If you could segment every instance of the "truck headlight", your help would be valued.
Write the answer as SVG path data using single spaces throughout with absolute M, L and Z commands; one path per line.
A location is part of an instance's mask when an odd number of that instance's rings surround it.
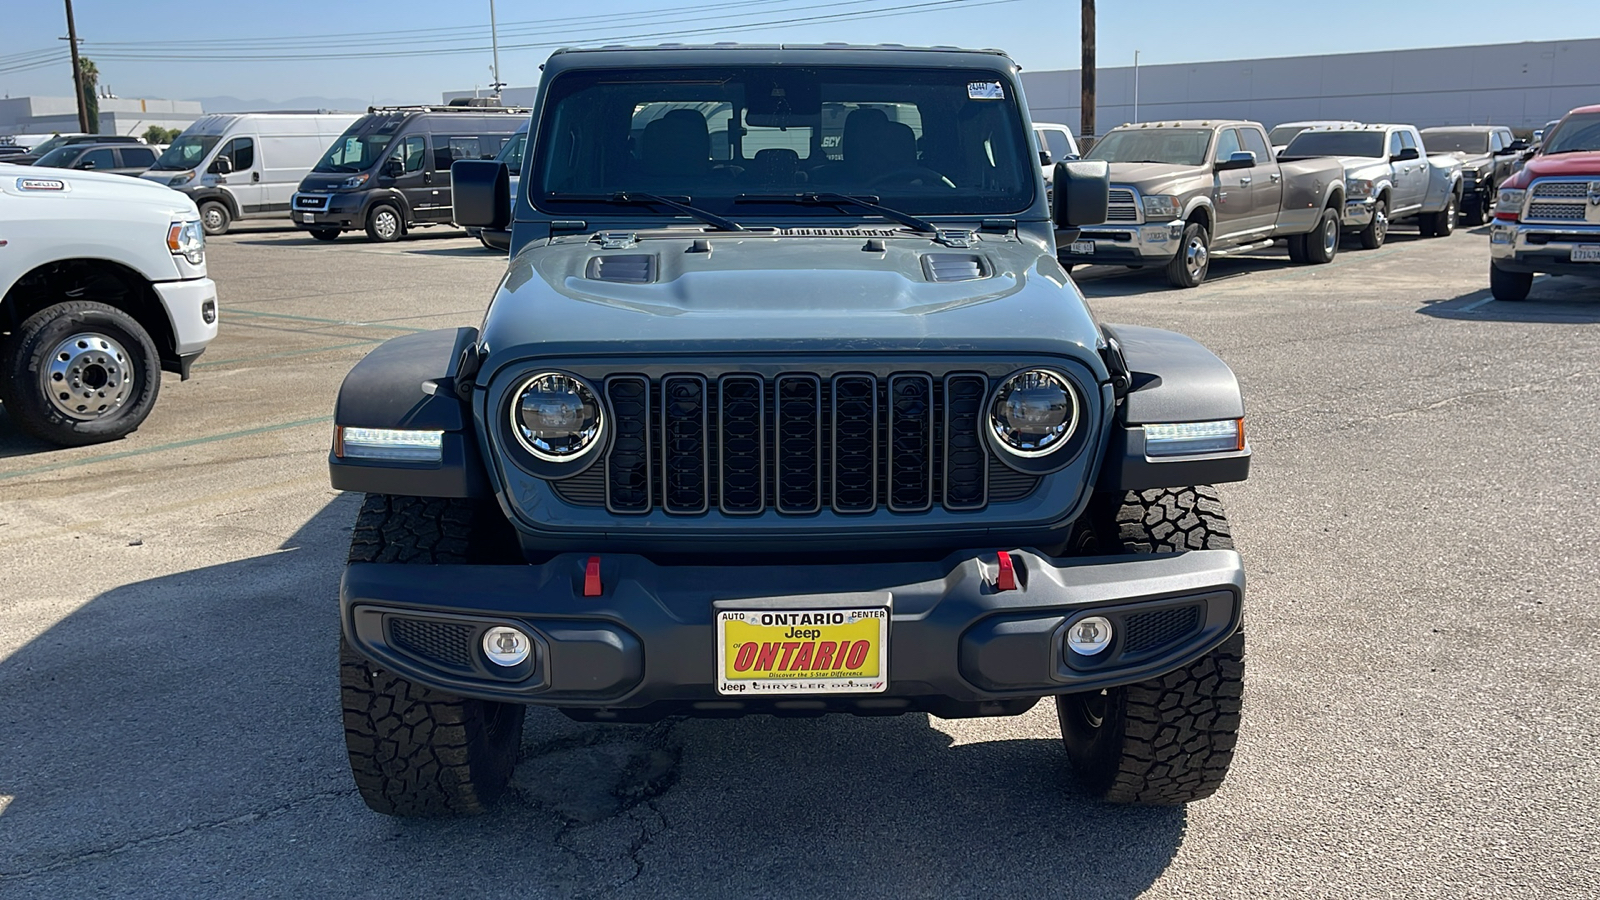
M 528 378 L 515 393 L 510 412 L 512 431 L 523 448 L 539 459 L 551 462 L 564 462 L 575 459 L 599 442 L 604 426 L 604 413 L 595 391 L 578 377 L 558 372 L 543 372 Z
M 178 187 L 190 183 L 195 179 L 196 175 L 195 171 L 189 170 L 170 177 L 168 184 L 169 187 Z
M 1076 429 L 1079 418 L 1079 404 L 1075 393 L 1065 376 L 1047 369 L 1030 369 L 1011 376 L 1001 386 L 990 407 L 989 426 L 997 444 L 1006 451 L 1020 457 L 1033 458 L 1045 456 L 1065 445 Z
M 1363 199 L 1371 195 L 1373 188 L 1373 181 L 1369 179 L 1359 179 L 1347 178 L 1345 182 L 1347 197 L 1351 199 Z
M 1238 451 L 1245 448 L 1243 419 L 1230 419 L 1217 421 L 1165 424 L 1145 424 L 1146 456 L 1159 457 Z
M 1496 218 L 1515 222 L 1519 219 L 1527 191 L 1523 189 L 1501 189 L 1498 193 L 1495 209 Z
M 341 182 L 339 186 L 343 189 L 353 189 L 358 188 L 365 184 L 369 179 L 369 175 L 363 172 L 362 174 L 354 175 Z
M 1154 194 L 1142 196 L 1144 213 L 1148 219 L 1172 219 L 1178 217 L 1180 205 L 1178 196 L 1172 195 L 1165 195 Z
M 173 222 L 169 227 L 167 242 L 170 252 L 174 255 L 182 255 L 190 264 L 198 266 L 204 262 L 204 233 L 199 220 L 183 222 Z

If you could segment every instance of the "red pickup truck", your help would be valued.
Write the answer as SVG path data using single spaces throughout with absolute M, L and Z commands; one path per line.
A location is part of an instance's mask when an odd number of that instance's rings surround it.
M 1490 239 L 1490 287 L 1496 301 L 1519 301 L 1527 299 L 1535 273 L 1600 276 L 1600 104 L 1571 110 L 1544 138 L 1543 145 L 1519 172 L 1500 185 Z

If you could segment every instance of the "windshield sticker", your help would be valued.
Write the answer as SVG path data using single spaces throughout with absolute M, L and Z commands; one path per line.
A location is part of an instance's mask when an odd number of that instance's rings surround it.
M 53 179 L 31 178 L 17 178 L 17 189 L 25 191 L 65 191 L 67 187 L 64 181 Z
M 968 84 L 967 91 L 969 99 L 976 100 L 1003 100 L 1005 95 L 1002 84 L 998 82 L 977 82 Z

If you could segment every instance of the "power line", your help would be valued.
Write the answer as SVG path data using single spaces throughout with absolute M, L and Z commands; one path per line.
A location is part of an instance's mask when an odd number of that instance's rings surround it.
M 14 74 L 51 67 L 59 64 L 70 63 L 70 54 L 63 49 L 57 56 L 32 62 L 12 65 L 8 66 L 0 65 L 0 75 L 7 74 Z

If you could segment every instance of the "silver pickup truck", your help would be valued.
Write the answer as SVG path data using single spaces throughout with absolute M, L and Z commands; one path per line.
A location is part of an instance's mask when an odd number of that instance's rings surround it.
M 1455 228 L 1462 198 L 1462 161 L 1451 154 L 1429 155 L 1417 128 L 1407 125 L 1380 124 L 1329 128 L 1311 128 L 1295 137 L 1279 155 L 1280 162 L 1336 155 L 1343 164 L 1347 199 L 1344 206 L 1343 231 L 1359 234 L 1362 247 L 1373 250 L 1383 245 L 1391 224 L 1398 220 L 1415 217 L 1423 237 L 1448 236 Z
M 1084 228 L 1075 240 L 1059 248 L 1062 265 L 1089 264 L 1124 265 L 1137 268 L 1163 267 L 1171 285 L 1195 288 L 1205 280 L 1211 257 L 1257 249 L 1286 237 L 1291 258 L 1304 263 L 1329 263 L 1337 253 L 1344 196 L 1343 168 L 1337 159 L 1307 159 L 1285 164 L 1273 159 L 1264 128 L 1256 122 L 1199 120 L 1122 125 L 1104 135 L 1086 157 L 1110 162 L 1111 185 L 1108 219 L 1104 225 Z

